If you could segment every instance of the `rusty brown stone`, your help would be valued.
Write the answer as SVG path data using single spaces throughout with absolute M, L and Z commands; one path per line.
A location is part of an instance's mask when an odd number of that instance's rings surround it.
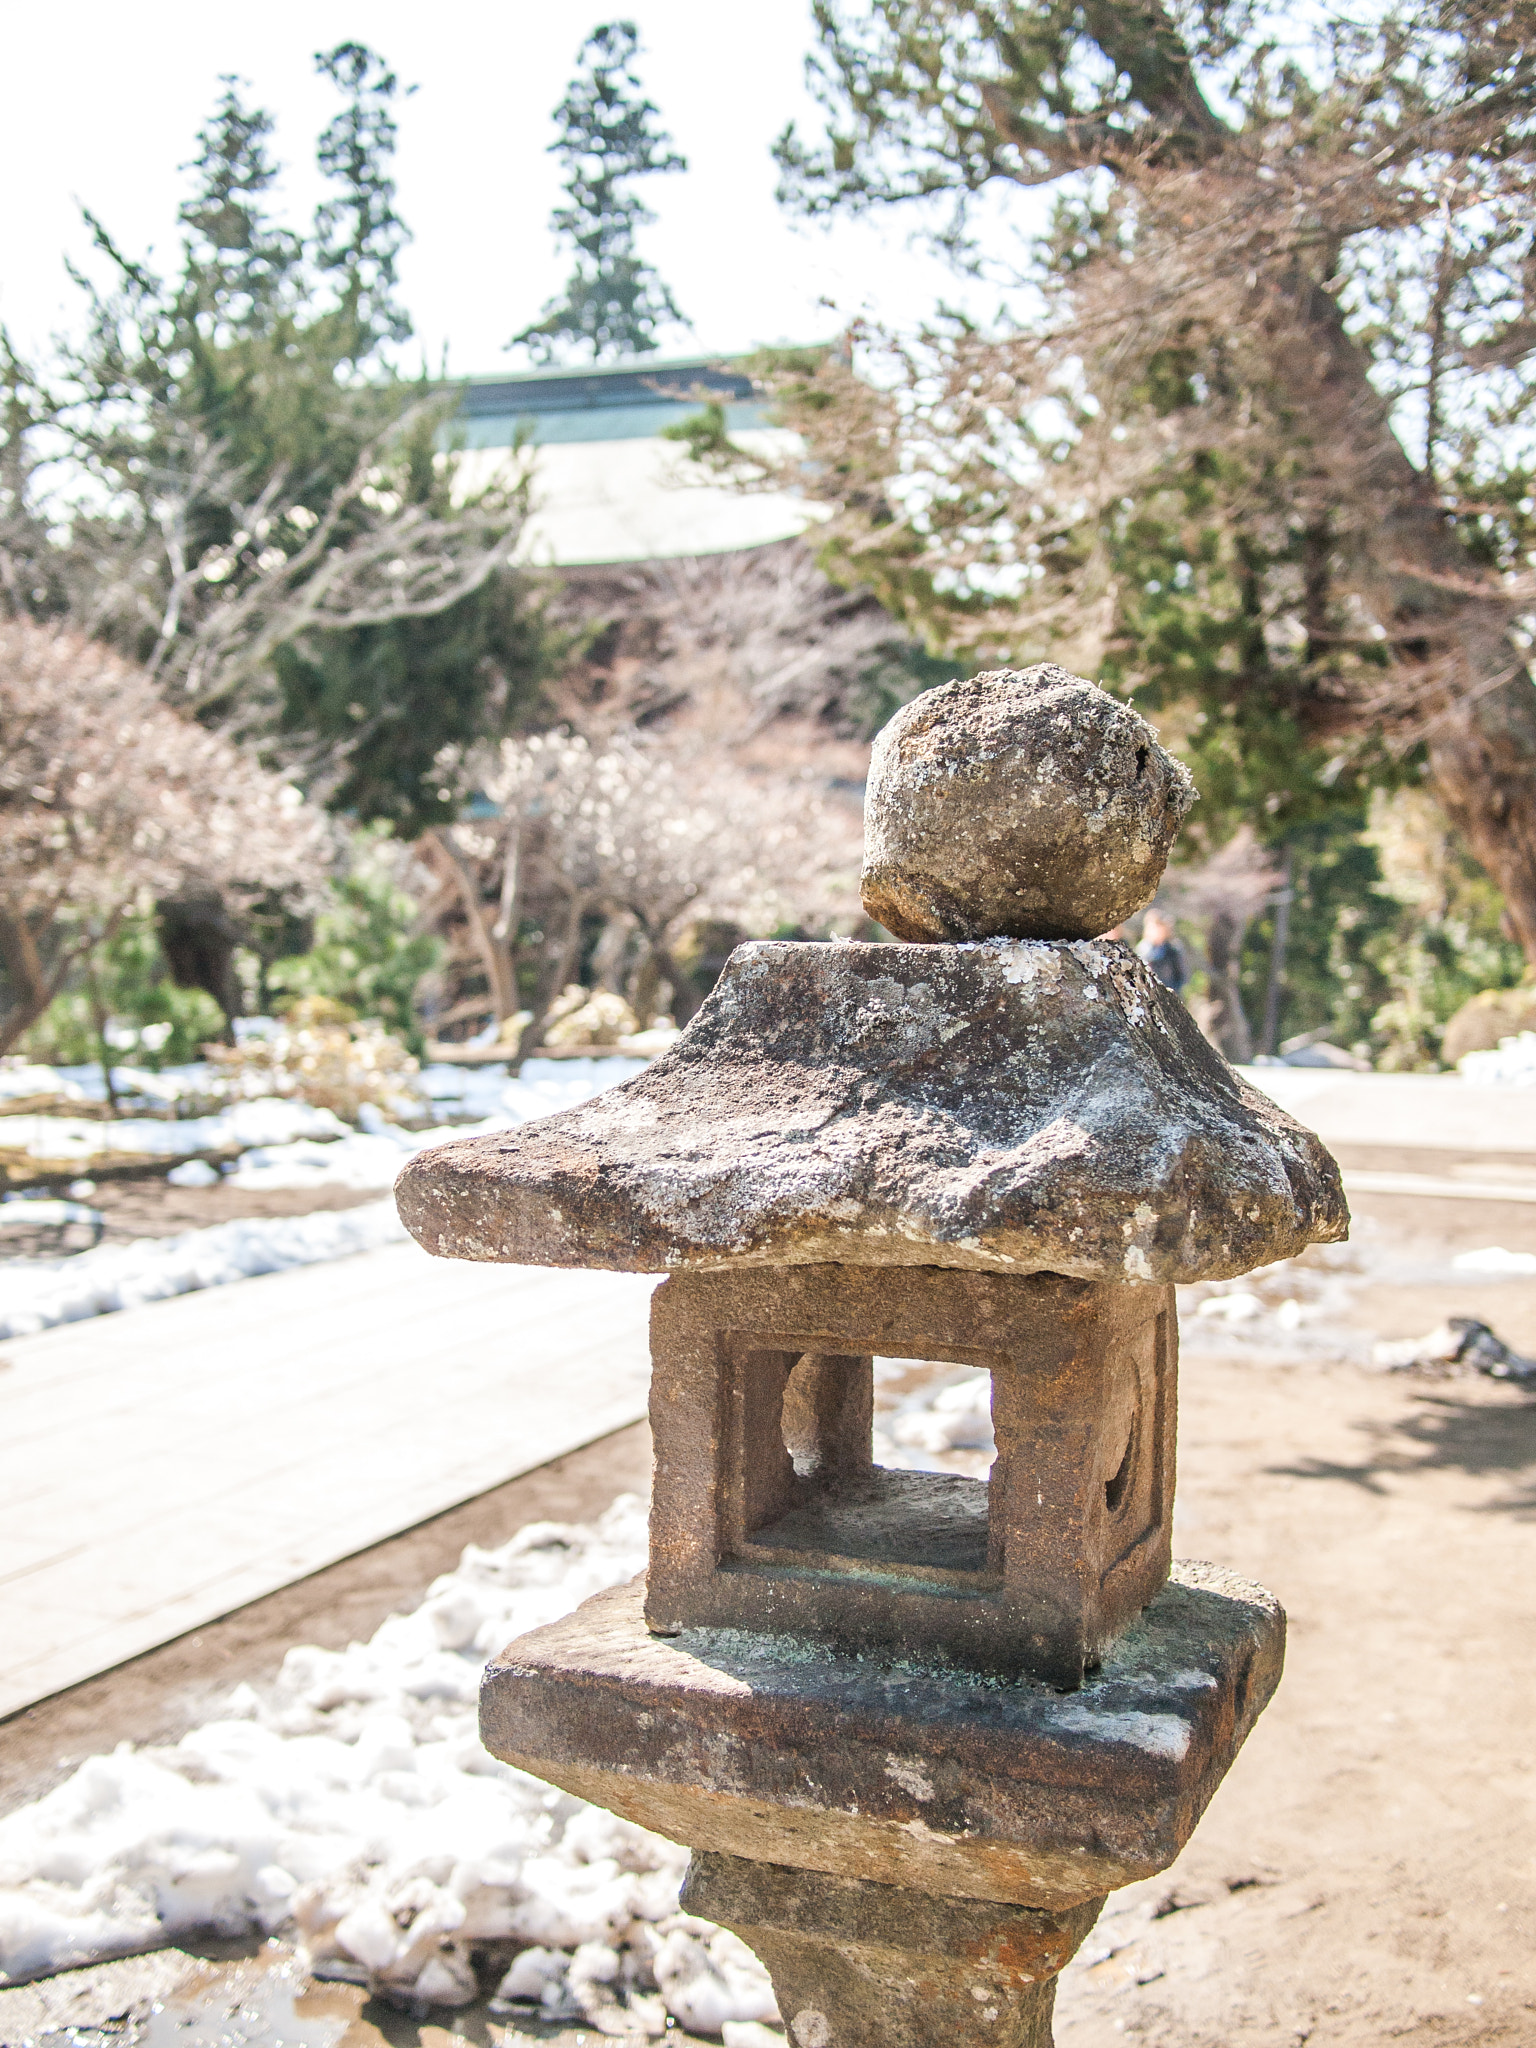
M 804 1267 L 671 1277 L 654 1297 L 651 1424 L 656 1451 L 646 1621 L 660 1633 L 710 1625 L 809 1636 L 850 1652 L 907 1656 L 1072 1688 L 1166 1580 L 1171 1554 L 1177 1339 L 1172 1290 L 913 1268 Z M 997 1452 L 990 1479 L 876 1468 L 871 1453 L 872 1354 L 989 1368 Z
M 1197 792 L 1186 768 L 1163 750 L 1145 719 L 1096 684 L 1049 663 L 1022 670 L 992 671 L 926 691 L 897 712 L 874 742 L 865 808 L 864 906 L 896 938 L 916 942 L 964 941 L 999 936 L 1040 939 L 1092 938 L 1109 931 L 1153 899 L 1174 838 Z
M 720 983 L 675 1047 L 630 1082 L 555 1117 L 422 1152 L 395 1188 L 402 1219 L 437 1256 L 643 1271 L 831 1263 L 1057 1273 L 1084 1279 L 1183 1283 L 1233 1276 L 1348 1233 L 1338 1169 L 1316 1136 L 1245 1084 L 1204 1040 L 1183 1006 L 1117 941 L 947 946 L 753 943 L 737 948 Z
M 897 1887 L 705 1853 L 692 1858 L 682 1894 L 683 1909 L 732 1928 L 768 1966 L 790 2041 L 811 2048 L 1050 2048 L 1056 1977 L 1097 1920 L 1101 1899 L 1053 1912 L 976 1900 L 915 1895 Z
M 1063 1910 L 1164 1869 L 1179 1852 L 1279 1678 L 1285 1621 L 1273 1596 L 1211 1565 L 1179 1564 L 1149 1607 L 1119 1638 L 1079 1693 L 843 1654 L 801 1640 L 741 1630 L 688 1630 L 674 1639 L 652 1636 L 643 1617 L 643 1580 L 596 1596 L 567 1618 L 523 1636 L 487 1668 L 481 1695 L 481 1736 L 494 1756 L 693 1848 L 956 1897 Z

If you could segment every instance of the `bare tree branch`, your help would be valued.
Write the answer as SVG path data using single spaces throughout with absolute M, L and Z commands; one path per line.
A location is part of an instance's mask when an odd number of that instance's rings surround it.
M 166 708 L 147 673 L 81 636 L 20 621 L 0 622 L 0 956 L 7 986 L 0 1008 L 0 1052 L 42 1014 L 75 963 L 108 938 L 134 906 L 191 884 L 251 895 L 276 887 L 312 894 L 327 866 L 330 831 L 321 817 L 228 739 L 204 730 Z

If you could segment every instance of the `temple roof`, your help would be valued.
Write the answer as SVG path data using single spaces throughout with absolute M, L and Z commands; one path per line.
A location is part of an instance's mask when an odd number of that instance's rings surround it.
M 666 427 L 697 417 L 708 403 L 721 405 L 731 431 L 771 426 L 770 412 L 746 371 L 716 357 L 634 359 L 618 364 L 582 365 L 468 378 L 463 384 L 455 436 L 466 447 L 510 447 L 516 438 L 532 444 L 573 441 L 611 442 L 627 438 L 658 436 Z

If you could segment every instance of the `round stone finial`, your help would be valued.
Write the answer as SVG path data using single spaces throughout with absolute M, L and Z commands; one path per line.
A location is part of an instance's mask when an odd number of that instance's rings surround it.
M 1145 719 L 1096 684 L 1049 663 L 1027 669 L 990 671 L 927 691 L 900 709 L 875 740 L 866 801 L 862 901 L 869 914 L 901 941 L 936 943 L 990 938 L 1079 939 L 1100 936 L 1143 907 L 1154 896 L 1178 828 L 1197 794 L 1188 770 L 1161 747 Z

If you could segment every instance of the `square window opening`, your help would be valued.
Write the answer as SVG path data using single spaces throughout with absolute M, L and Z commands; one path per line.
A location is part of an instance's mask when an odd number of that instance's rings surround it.
M 925 1359 L 877 1357 L 874 1362 L 874 1458 L 877 1465 L 891 1469 L 953 1472 L 974 1479 L 988 1479 L 995 1457 L 991 1372 L 987 1368 Z
M 782 1383 L 777 1420 L 781 1446 L 768 1446 L 756 1472 L 743 1471 L 744 1521 L 741 1556 L 749 1562 L 835 1573 L 881 1567 L 920 1577 L 987 1579 L 990 1553 L 989 1494 L 985 1472 L 991 1461 L 990 1371 L 928 1360 L 879 1361 L 814 1354 L 756 1353 L 756 1373 Z M 902 1384 L 946 1393 L 956 1388 L 937 1427 L 950 1440 L 965 1438 L 981 1473 L 943 1468 L 935 1459 L 894 1444 L 876 1423 L 877 1389 L 891 1386 L 893 1366 Z

